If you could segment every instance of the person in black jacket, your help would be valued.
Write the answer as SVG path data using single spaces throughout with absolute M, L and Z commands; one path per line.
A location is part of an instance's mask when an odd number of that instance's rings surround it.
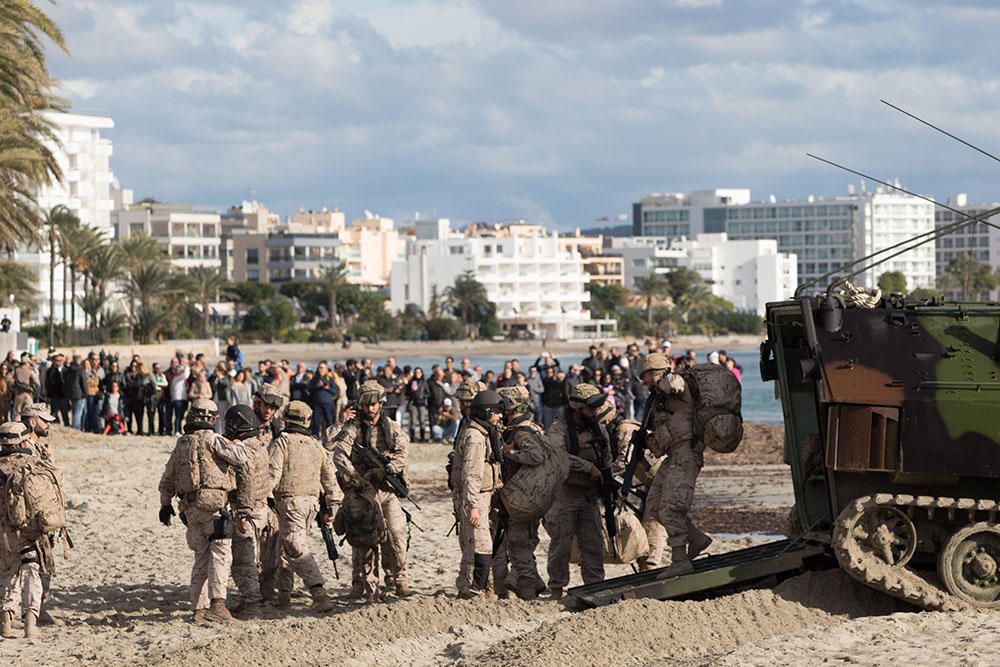
M 426 442 L 430 434 L 430 426 L 428 410 L 429 389 L 422 368 L 418 367 L 413 371 L 413 376 L 407 385 L 406 392 L 410 421 L 410 441 Z
M 70 426 L 69 404 L 66 399 L 64 374 L 66 370 L 64 365 L 65 357 L 61 354 L 56 354 L 52 359 L 52 365 L 46 370 L 44 385 L 46 396 L 49 401 L 52 414 L 58 419 L 62 415 L 62 422 L 64 426 Z
M 338 387 L 326 361 L 321 361 L 317 367 L 316 373 L 309 384 L 312 411 L 312 433 L 320 438 L 328 427 L 334 425 L 334 408 L 338 395 Z
M 87 402 L 86 393 L 86 385 L 80 356 L 75 355 L 71 363 L 63 370 L 63 387 L 65 398 L 72 415 L 72 428 L 82 430 L 84 422 Z

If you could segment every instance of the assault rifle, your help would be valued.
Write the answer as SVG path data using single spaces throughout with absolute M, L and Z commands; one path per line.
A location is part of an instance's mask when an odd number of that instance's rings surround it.
M 652 390 L 646 401 L 642 424 L 638 430 L 633 433 L 631 440 L 631 452 L 624 471 L 620 489 L 622 504 L 631 509 L 641 518 L 644 512 L 645 500 L 645 492 L 636 491 L 634 480 L 635 474 L 639 465 L 645 461 L 645 453 L 647 446 L 647 432 L 651 419 L 655 390 Z M 638 495 L 641 501 L 639 508 L 634 506 L 627 500 L 631 494 Z
M 334 534 L 330 525 L 328 525 L 325 519 L 329 512 L 329 507 L 326 502 L 325 496 L 321 492 L 319 496 L 320 511 L 317 515 L 316 520 L 326 547 L 328 558 L 332 561 L 336 579 L 339 579 L 339 572 L 337 566 L 337 562 L 339 555 Z
M 368 443 L 367 438 L 361 438 L 362 442 L 355 442 L 354 449 L 359 455 L 367 468 L 380 470 L 383 476 L 383 480 L 391 489 L 396 496 L 410 501 L 419 511 L 423 510 L 411 496 L 407 484 L 400 473 L 389 471 L 389 460 Z
M 616 502 L 615 503 L 616 488 L 610 464 L 611 452 L 611 444 L 604 435 L 606 433 L 595 418 L 591 426 L 592 433 L 596 446 L 597 461 L 596 465 L 601 475 L 600 493 L 604 510 L 604 516 L 610 549 L 613 556 L 617 557 L 617 547 L 615 541 L 617 534 L 617 524 L 615 516 Z

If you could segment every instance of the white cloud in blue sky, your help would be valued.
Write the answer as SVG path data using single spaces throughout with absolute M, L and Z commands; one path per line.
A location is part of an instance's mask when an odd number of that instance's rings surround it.
M 463 221 L 523 217 L 568 228 L 592 226 L 594 217 L 627 211 L 633 199 L 647 192 L 749 186 L 757 197 L 843 193 L 850 177 L 807 160 L 807 149 L 941 198 L 962 190 L 976 200 L 1000 200 L 1000 167 L 880 105 L 883 96 L 989 149 L 1000 150 L 1000 78 L 996 70 L 1000 3 L 972 0 L 943 3 L 894 0 L 560 0 L 268 1 L 64 0 L 50 11 L 67 36 L 71 56 L 52 55 L 52 68 L 77 111 L 109 114 L 115 119 L 113 168 L 123 185 L 141 195 L 223 209 L 252 192 L 278 212 L 338 204 L 352 216 L 368 208 L 403 220 L 419 210 Z

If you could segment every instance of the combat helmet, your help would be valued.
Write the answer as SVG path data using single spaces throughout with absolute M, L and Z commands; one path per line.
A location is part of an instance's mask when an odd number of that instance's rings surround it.
M 670 367 L 667 355 L 659 352 L 655 352 L 647 355 L 639 360 L 636 371 L 639 378 L 647 371 L 668 371 Z
M 281 407 L 284 401 L 284 396 L 274 384 L 270 383 L 264 383 L 254 392 L 254 398 L 277 409 Z
M 293 401 L 288 404 L 284 414 L 284 420 L 287 424 L 291 424 L 303 427 L 308 427 L 312 417 L 312 410 L 309 405 L 301 401 Z
M 360 386 L 358 397 L 358 403 L 361 405 L 369 405 L 377 403 L 383 403 L 386 399 L 386 395 L 385 388 L 378 382 L 374 380 L 367 380 Z
M 187 424 L 199 424 L 212 425 L 218 417 L 218 408 L 216 403 L 210 399 L 200 398 L 193 401 L 187 415 Z
M 225 414 L 225 437 L 231 439 L 242 440 L 259 435 L 260 429 L 260 422 L 255 412 L 249 406 L 243 405 L 236 405 L 229 408 Z
M 521 412 L 530 410 L 532 405 L 529 393 L 527 387 L 523 386 L 500 387 L 496 392 L 502 398 L 504 411 L 517 411 Z
M 461 401 L 471 401 L 478 393 L 487 389 L 486 385 L 481 382 L 473 380 L 465 380 L 455 389 L 455 397 Z
M 503 401 L 500 396 L 496 391 L 488 390 L 478 392 L 472 400 L 470 408 L 470 416 L 487 421 L 492 413 L 502 409 Z

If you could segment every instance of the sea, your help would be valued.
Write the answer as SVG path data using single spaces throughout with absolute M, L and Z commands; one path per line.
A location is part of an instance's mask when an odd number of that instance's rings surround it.
M 780 402 L 775 398 L 773 381 L 766 383 L 761 380 L 759 369 L 759 351 L 755 348 L 743 348 L 741 349 L 727 349 L 727 353 L 735 359 L 737 364 L 742 367 L 742 410 L 744 421 L 766 423 L 781 423 L 783 419 Z M 491 370 L 498 374 L 503 368 L 505 363 L 512 356 L 494 355 L 479 355 L 469 354 L 469 358 L 472 366 L 480 365 L 484 371 Z M 401 366 L 422 367 L 426 374 L 434 364 L 443 364 L 443 357 L 417 356 L 397 356 L 397 364 Z M 532 354 L 518 356 L 523 369 L 535 362 L 536 356 Z M 567 355 L 558 359 L 563 366 L 582 361 L 582 358 Z M 707 356 L 711 349 L 696 349 L 697 359 L 702 362 L 707 360 Z M 379 365 L 385 360 L 373 358 L 374 364 Z M 456 368 L 462 357 L 456 357 Z

